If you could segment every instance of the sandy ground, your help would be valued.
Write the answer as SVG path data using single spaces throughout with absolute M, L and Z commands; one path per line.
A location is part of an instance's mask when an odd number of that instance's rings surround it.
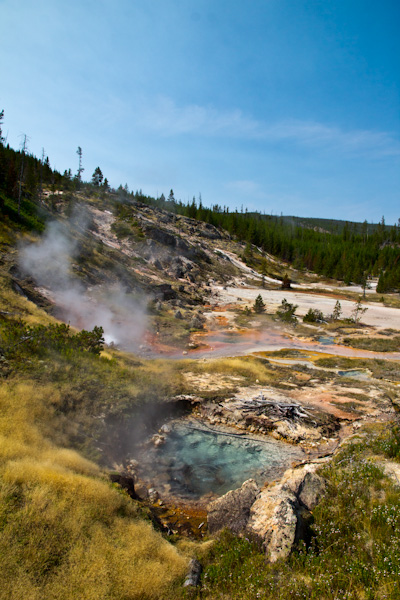
M 300 316 L 304 316 L 310 308 L 321 310 L 325 316 L 332 314 L 337 299 L 322 295 L 302 293 L 288 290 L 266 290 L 244 286 L 223 288 L 222 286 L 215 286 L 213 290 L 215 294 L 214 299 L 214 303 L 223 304 L 238 304 L 243 306 L 247 305 L 251 306 L 254 302 L 256 298 L 260 293 L 266 306 L 267 312 L 275 312 L 284 298 L 290 303 L 298 305 L 296 314 Z M 400 309 L 386 307 L 380 304 L 375 304 L 366 303 L 367 310 L 362 316 L 362 322 L 367 325 L 380 329 L 391 328 L 400 330 Z M 340 300 L 342 311 L 342 316 L 346 318 L 350 317 L 355 306 L 355 302 L 344 300 Z

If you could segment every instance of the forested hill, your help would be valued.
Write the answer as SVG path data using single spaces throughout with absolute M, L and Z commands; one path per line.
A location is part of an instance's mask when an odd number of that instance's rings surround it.
M 330 220 L 277 216 L 237 211 L 232 212 L 227 208 L 216 205 L 211 208 L 205 208 L 200 200 L 185 204 L 175 200 L 172 189 L 167 200 L 163 195 L 157 199 L 145 196 L 140 192 L 126 194 L 126 200 L 144 202 L 198 220 L 204 221 L 226 230 L 237 239 L 247 242 L 245 257 L 251 263 L 251 244 L 290 263 L 297 269 L 307 269 L 318 274 L 347 282 L 363 283 L 367 276 L 379 276 L 378 293 L 400 290 L 400 224 L 387 226 L 383 218 L 379 224 L 357 223 Z
M 57 192 L 62 191 L 72 199 L 76 192 L 92 191 L 113 196 L 117 204 L 141 202 L 223 228 L 238 240 L 246 242 L 245 259 L 251 263 L 253 245 L 292 264 L 295 269 L 306 269 L 324 276 L 350 282 L 363 283 L 368 276 L 379 276 L 377 291 L 381 293 L 400 290 L 400 218 L 397 225 L 387 226 L 383 218 L 379 224 L 344 222 L 344 221 L 268 215 L 240 210 L 231 211 L 217 204 L 209 208 L 203 206 L 201 198 L 185 204 L 175 198 L 172 189 L 167 199 L 163 194 L 158 198 L 147 196 L 140 191 L 130 193 L 127 186 L 112 191 L 98 166 L 89 182 L 82 181 L 82 151 L 78 147 L 79 165 L 76 176 L 68 169 L 62 174 L 51 168 L 49 158 L 44 156 L 40 160 L 28 152 L 26 148 L 16 151 L 5 144 L 1 129 L 4 113 L 0 111 L 0 212 L 3 216 L 23 228 L 42 230 L 49 211 L 56 205 Z M 42 202 L 45 194 L 49 202 Z

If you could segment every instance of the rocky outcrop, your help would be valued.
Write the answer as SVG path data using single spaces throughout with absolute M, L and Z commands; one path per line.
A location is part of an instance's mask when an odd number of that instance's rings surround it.
M 195 261 L 203 261 L 210 264 L 210 259 L 204 250 L 199 247 L 199 244 L 194 245 L 186 241 L 178 235 L 176 231 L 168 231 L 160 227 L 159 224 L 143 224 L 142 228 L 147 240 L 152 240 L 159 243 L 162 246 L 174 251 L 177 255 L 182 256 Z
M 251 508 L 249 522 L 248 520 L 246 532 L 261 545 L 265 551 L 267 558 L 272 562 L 288 556 L 296 540 L 296 533 L 298 522 L 298 514 L 297 498 L 291 491 L 280 486 L 274 486 L 274 487 L 263 490 Z
M 220 233 L 216 227 L 210 224 L 206 223 L 202 223 L 202 227 L 198 228 L 197 233 L 199 236 L 212 240 L 220 240 L 222 237 L 221 233 Z
M 162 284 L 154 287 L 154 295 L 156 299 L 165 301 L 169 300 L 174 299 L 177 297 L 177 293 L 173 290 L 171 285 L 169 284 Z
M 216 532 L 224 528 L 228 528 L 235 533 L 239 533 L 245 529 L 250 515 L 250 509 L 254 502 L 260 490 L 256 483 L 252 478 L 243 483 L 240 488 L 229 492 L 211 503 L 208 508 L 207 520 L 210 533 Z
M 263 489 L 250 509 L 250 514 L 246 529 L 248 533 L 261 544 L 269 561 L 274 562 L 278 560 L 287 558 L 296 542 L 307 537 L 311 518 L 311 513 L 322 497 L 326 489 L 326 481 L 314 472 L 318 465 L 312 464 L 298 469 L 288 470 L 279 484 Z
M 275 439 L 282 439 L 295 444 L 302 442 L 313 444 L 322 440 L 323 436 L 331 437 L 340 427 L 339 419 L 332 415 L 318 410 L 312 406 L 304 406 L 292 400 L 283 394 L 270 388 L 265 388 L 258 396 L 246 397 L 243 389 L 232 398 L 217 403 L 209 402 L 202 407 L 202 417 L 213 423 L 227 424 L 251 433 L 265 434 L 270 433 Z
M 125 490 L 132 499 L 139 499 L 135 489 L 134 478 L 129 475 L 118 473 L 110 473 L 109 476 L 111 482 L 116 483 L 123 489 Z
M 209 505 L 208 510 L 208 526 L 211 533 L 227 528 L 236 534 L 242 533 L 258 542 L 265 552 L 267 559 L 271 562 L 287 558 L 291 552 L 294 545 L 301 539 L 307 540 L 309 533 L 309 528 L 312 517 L 311 512 L 321 499 L 326 489 L 326 481 L 315 472 L 319 464 L 309 464 L 302 467 L 286 471 L 282 479 L 278 484 L 270 485 L 259 491 L 256 482 L 252 480 L 248 480 L 238 489 L 229 492 Z

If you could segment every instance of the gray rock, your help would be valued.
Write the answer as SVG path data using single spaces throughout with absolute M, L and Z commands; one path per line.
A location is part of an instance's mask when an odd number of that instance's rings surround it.
M 203 329 L 203 321 L 199 316 L 195 315 L 192 319 L 190 323 L 190 327 L 196 329 Z
M 298 498 L 301 503 L 311 512 L 317 505 L 325 493 L 327 485 L 325 480 L 317 474 L 309 472 L 305 476 L 300 488 Z
M 279 484 L 273 485 L 263 489 L 250 509 L 250 514 L 245 533 L 261 544 L 266 554 L 267 559 L 271 562 L 287 558 L 296 542 L 308 536 L 310 522 L 312 517 L 310 511 L 315 507 L 322 497 L 326 489 L 326 483 L 324 479 L 315 473 L 317 465 L 306 465 L 302 468 L 288 470 Z
M 174 315 L 175 318 L 180 320 L 184 319 L 183 318 L 182 314 L 180 310 L 177 310 Z
M 321 477 L 315 473 L 316 465 L 310 464 L 298 469 L 290 469 L 286 471 L 284 477 L 281 482 L 284 489 L 288 489 L 294 493 L 300 504 L 304 506 L 307 510 L 312 511 L 322 498 L 326 490 L 326 481 Z
M 227 527 L 234 533 L 239 533 L 245 529 L 250 515 L 250 509 L 254 502 L 259 491 L 259 488 L 254 480 L 250 479 L 243 483 L 240 488 L 231 491 L 211 503 L 208 507 L 208 512 L 207 516 L 209 532 L 213 533 Z
M 295 495 L 288 490 L 283 490 L 281 486 L 273 486 L 275 487 L 263 490 L 251 508 L 249 521 L 247 527 L 247 532 L 250 536 L 261 544 L 266 554 L 267 559 L 273 562 L 288 557 L 295 542 L 297 522 L 296 499 Z
M 154 488 L 150 488 L 148 491 L 148 495 L 150 502 L 154 503 L 159 499 L 159 495 L 157 491 Z
M 201 564 L 196 559 L 192 559 L 189 564 L 189 571 L 185 580 L 183 587 L 196 587 L 199 585 L 202 568 Z
M 163 268 L 163 267 L 159 259 L 155 259 L 153 263 L 153 264 L 157 269 L 162 270 Z

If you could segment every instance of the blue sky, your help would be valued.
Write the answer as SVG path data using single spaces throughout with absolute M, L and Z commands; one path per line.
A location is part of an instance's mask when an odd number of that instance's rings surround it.
M 377 221 L 384 215 L 388 224 L 400 218 L 400 5 L 398 0 L 175 0 L 0 0 L 0 109 L 5 109 L 4 130 L 12 147 L 19 147 L 22 133 L 29 135 L 29 150 L 40 157 L 43 146 L 52 163 L 59 171 L 78 168 L 77 146 L 82 146 L 86 180 L 98 165 L 113 186 L 127 183 L 130 188 L 154 195 L 174 189 L 176 197 L 185 201 L 201 194 L 204 203 L 291 215 Z

